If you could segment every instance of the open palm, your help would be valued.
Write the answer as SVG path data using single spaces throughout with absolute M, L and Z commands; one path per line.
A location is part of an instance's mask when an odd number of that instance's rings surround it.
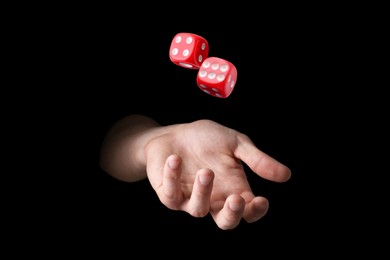
M 268 209 L 268 200 L 263 197 L 254 195 L 248 182 L 243 163 L 247 164 L 251 170 L 261 177 L 276 182 L 283 182 L 288 180 L 291 174 L 290 169 L 258 149 L 246 135 L 212 121 L 208 120 L 199 120 L 191 123 L 174 125 L 170 131 L 151 140 L 146 147 L 147 169 L 147 174 L 150 182 L 162 203 L 171 209 L 184 211 L 196 217 L 202 217 L 210 213 L 218 226 L 222 229 L 231 229 L 237 226 L 242 218 L 248 222 L 256 221 L 265 215 Z

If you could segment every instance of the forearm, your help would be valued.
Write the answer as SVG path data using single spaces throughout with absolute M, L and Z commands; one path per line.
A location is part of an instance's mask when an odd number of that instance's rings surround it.
M 100 164 L 101 168 L 109 174 L 118 179 L 129 182 L 134 182 L 146 178 L 146 168 L 145 147 L 152 138 L 164 133 L 165 128 L 152 119 L 141 115 L 130 115 L 117 122 L 109 131 L 106 136 L 101 147 Z

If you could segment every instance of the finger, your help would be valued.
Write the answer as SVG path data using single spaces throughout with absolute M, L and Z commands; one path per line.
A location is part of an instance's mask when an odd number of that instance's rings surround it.
M 209 212 L 210 208 L 210 198 L 212 191 L 214 176 L 214 172 L 209 169 L 202 169 L 197 172 L 197 174 L 191 195 L 187 210 L 186 211 L 190 214 L 195 217 L 202 217 L 206 216 Z
M 257 196 L 259 197 L 256 197 L 251 201 L 246 204 L 243 217 L 246 222 L 251 223 L 255 222 L 264 217 L 267 212 L 269 207 L 269 203 L 267 199 L 263 197 Z
M 162 187 L 162 194 L 163 198 L 159 198 L 168 208 L 178 210 L 176 209 L 180 209 L 180 206 L 183 201 L 183 194 L 181 188 L 180 182 L 181 168 L 181 158 L 178 156 L 173 154 L 168 157 L 164 166 L 163 174 Z
M 232 194 L 226 200 L 222 209 L 217 212 L 215 212 L 211 211 L 211 215 L 212 215 L 217 226 L 223 230 L 226 230 L 233 229 L 238 226 L 243 216 L 245 204 L 245 201 L 241 196 Z
M 265 153 L 258 149 L 249 138 L 245 135 L 238 135 L 239 142 L 234 153 L 240 159 L 244 162 L 256 173 L 260 176 L 266 179 L 277 182 L 284 182 L 291 178 L 291 173 L 290 169 L 286 166 Z

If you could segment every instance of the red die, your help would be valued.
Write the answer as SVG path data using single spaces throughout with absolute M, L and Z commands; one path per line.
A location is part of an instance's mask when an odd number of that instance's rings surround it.
M 232 92 L 236 84 L 237 78 L 237 71 L 235 66 L 230 62 L 220 58 L 214 57 L 210 57 L 205 59 L 198 71 L 197 78 L 197 83 L 201 90 L 210 95 L 217 97 L 223 98 L 227 98 Z
M 209 50 L 209 46 L 207 41 L 202 37 L 198 35 L 190 33 L 178 33 L 173 39 L 170 48 L 169 54 L 171 61 L 177 65 L 187 68 L 194 69 L 199 69 L 202 63 L 208 56 Z

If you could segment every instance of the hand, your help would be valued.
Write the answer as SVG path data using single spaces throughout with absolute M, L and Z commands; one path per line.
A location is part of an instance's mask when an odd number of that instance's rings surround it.
M 224 230 L 233 229 L 240 223 L 241 219 L 251 223 L 261 219 L 267 212 L 269 204 L 267 199 L 261 196 L 256 196 L 252 191 L 244 170 L 243 163 L 249 166 L 252 171 L 262 178 L 277 182 L 285 182 L 292 176 L 289 168 L 274 159 L 257 148 L 249 137 L 239 132 L 209 120 L 200 120 L 190 123 L 170 126 L 169 130 L 151 139 L 145 147 L 146 169 L 148 178 L 153 188 L 164 205 L 173 210 L 181 210 L 187 212 L 195 217 L 202 217 L 210 213 L 218 227 Z

